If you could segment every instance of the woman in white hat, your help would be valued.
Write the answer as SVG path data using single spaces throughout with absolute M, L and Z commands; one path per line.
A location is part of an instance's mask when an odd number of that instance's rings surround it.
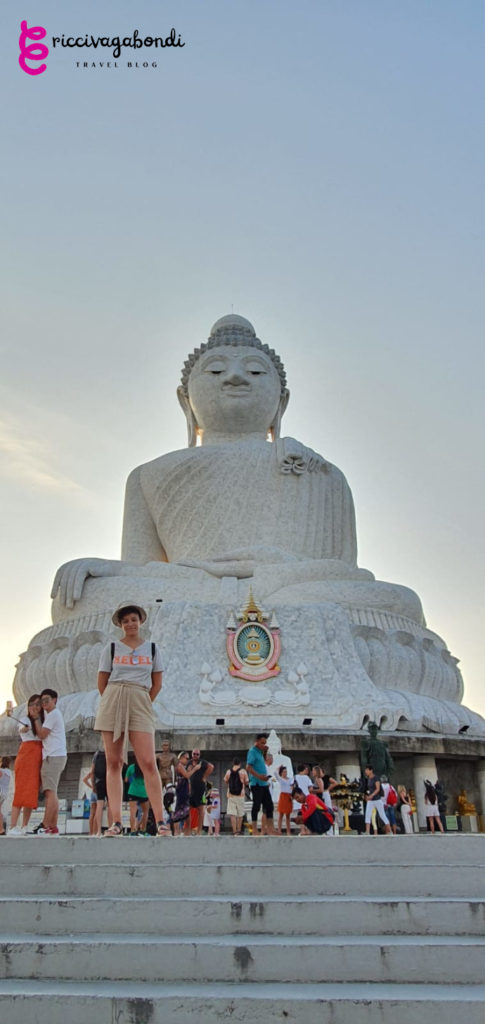
M 162 664 L 160 651 L 156 644 L 140 637 L 140 627 L 147 619 L 145 610 L 136 604 L 125 601 L 114 612 L 111 621 L 123 631 L 121 639 L 108 643 L 102 652 L 99 665 L 98 686 L 101 697 L 94 728 L 102 732 L 107 764 L 107 795 L 113 823 L 104 835 L 113 837 L 122 835 L 121 810 L 123 788 L 122 779 L 123 762 L 127 759 L 128 738 L 132 744 L 136 758 L 144 777 L 147 793 L 157 825 L 157 834 L 162 835 L 163 812 L 161 783 L 155 756 L 153 702 L 162 688 Z

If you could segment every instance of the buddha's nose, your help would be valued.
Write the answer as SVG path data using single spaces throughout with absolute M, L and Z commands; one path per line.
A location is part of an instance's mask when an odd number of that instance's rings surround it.
M 224 383 L 234 386 L 248 384 L 250 381 L 249 377 L 242 368 L 235 366 L 228 370 L 225 376 Z

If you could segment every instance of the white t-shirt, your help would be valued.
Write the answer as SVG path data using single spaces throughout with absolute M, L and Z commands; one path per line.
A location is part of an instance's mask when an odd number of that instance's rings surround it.
M 53 710 L 45 714 L 43 728 L 50 730 L 49 735 L 42 741 L 43 751 L 43 759 L 48 757 L 66 756 L 67 752 L 64 720 L 59 709 L 56 706 Z
M 211 802 L 208 808 L 208 813 L 210 818 L 214 821 L 220 819 L 221 810 L 220 805 L 220 800 L 219 796 L 215 796 L 210 798 Z
M 284 778 L 279 775 L 277 780 L 280 788 L 280 793 L 291 794 L 293 787 L 294 783 L 293 779 Z
M 22 724 L 19 727 L 19 733 L 21 741 L 24 742 L 35 741 L 40 742 L 39 737 L 33 733 L 31 724 L 30 719 L 26 716 L 20 720 Z M 28 732 L 22 732 L 21 730 L 24 725 L 28 727 Z
M 391 789 L 391 785 L 392 784 L 388 783 L 381 782 L 381 785 L 383 793 L 384 803 L 386 804 L 388 803 L 388 799 L 389 793 Z M 395 789 L 394 792 L 396 792 Z M 396 795 L 397 797 L 397 792 Z
M 160 650 L 155 643 L 155 655 L 152 663 L 152 641 L 143 641 L 135 650 L 117 639 L 114 643 L 114 653 L 112 659 L 111 652 L 111 643 L 107 644 L 101 654 L 99 665 L 99 672 L 110 672 L 110 682 L 125 682 L 134 683 L 149 689 L 152 685 L 152 672 L 162 672 L 162 660 Z
M 10 769 L 2 768 L 0 771 L 0 801 L 6 798 L 8 794 L 12 773 Z
M 295 783 L 302 791 L 306 797 L 309 793 L 313 785 L 312 779 L 308 775 L 302 774 L 297 774 L 295 777 Z

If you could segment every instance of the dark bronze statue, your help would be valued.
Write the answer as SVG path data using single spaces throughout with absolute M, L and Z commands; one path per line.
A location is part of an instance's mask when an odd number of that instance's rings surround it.
M 386 743 L 378 738 L 379 728 L 375 722 L 370 722 L 367 727 L 370 736 L 362 739 L 360 753 L 360 761 L 362 774 L 367 764 L 371 766 L 375 774 L 379 776 L 386 775 L 388 780 L 391 781 L 391 777 L 394 769 L 394 765 Z

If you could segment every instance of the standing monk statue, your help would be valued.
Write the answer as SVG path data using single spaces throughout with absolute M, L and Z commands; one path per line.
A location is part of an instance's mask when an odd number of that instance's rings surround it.
M 386 775 L 389 782 L 394 768 L 394 764 L 386 743 L 378 737 L 379 727 L 375 722 L 369 722 L 367 727 L 370 736 L 363 738 L 361 742 L 360 759 L 361 769 L 363 774 L 366 767 L 370 765 L 374 773 L 379 776 Z

